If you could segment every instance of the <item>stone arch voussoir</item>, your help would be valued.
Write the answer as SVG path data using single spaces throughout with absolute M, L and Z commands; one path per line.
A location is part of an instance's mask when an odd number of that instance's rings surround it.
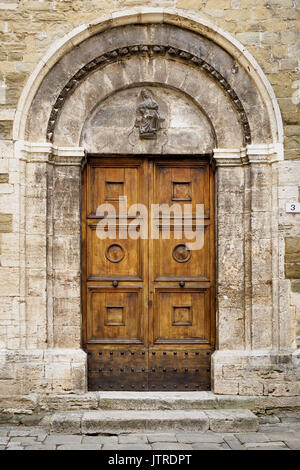
M 243 47 L 227 33 L 201 19 L 184 14 L 179 11 L 155 9 L 139 9 L 115 14 L 82 26 L 70 33 L 48 52 L 28 81 L 20 100 L 14 125 L 14 138 L 19 139 L 32 140 L 30 134 L 30 122 L 34 121 L 33 116 L 47 122 L 47 130 L 35 140 L 47 142 L 52 140 L 57 117 L 69 93 L 93 71 L 113 61 L 127 60 L 130 55 L 166 55 L 169 59 L 181 61 L 190 66 L 199 68 L 216 81 L 230 99 L 234 106 L 243 128 L 244 144 L 257 143 L 276 143 L 282 141 L 282 124 L 278 106 L 273 90 L 257 63 Z M 80 52 L 86 52 L 85 47 L 94 40 L 94 53 L 80 56 Z M 61 86 L 54 90 L 49 84 L 57 74 Z M 136 40 L 134 30 L 139 27 L 142 39 Z M 147 35 L 146 30 L 157 30 L 157 34 L 151 35 L 151 41 Z M 44 108 L 44 114 L 35 113 L 38 104 Z M 258 134 L 263 120 L 265 135 Z M 241 87 L 246 78 L 247 83 L 242 92 Z M 39 99 L 42 94 L 45 99 L 39 104 Z

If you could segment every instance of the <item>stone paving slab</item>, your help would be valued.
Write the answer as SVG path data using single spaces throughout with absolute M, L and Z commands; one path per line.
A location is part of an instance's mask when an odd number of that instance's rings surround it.
M 152 447 L 153 450 L 192 450 L 192 446 L 188 444 L 181 443 L 175 442 L 154 442 L 151 447 Z
M 289 432 L 293 431 L 292 427 L 287 425 L 287 424 L 284 425 L 278 424 L 274 425 L 260 425 L 259 427 L 259 431 L 264 433 L 264 432 L 268 431 L 266 432 Z
M 71 451 L 76 450 L 100 450 L 102 449 L 102 445 L 93 445 L 95 446 L 87 445 L 71 445 L 65 444 L 67 445 L 59 445 L 57 448 L 57 450 L 67 450 Z
M 10 438 L 11 437 L 15 437 L 24 436 L 22 437 L 30 436 L 30 429 L 20 429 L 16 428 L 18 429 L 12 430 L 9 433 Z
M 143 444 L 124 444 L 112 445 L 108 445 L 108 444 L 103 446 L 102 450 L 111 450 L 115 451 L 120 450 L 152 450 L 152 448 L 149 444 L 145 444 L 141 443 Z
M 28 450 L 32 451 L 36 450 L 40 451 L 41 450 L 56 450 L 56 445 L 48 446 L 42 444 L 38 444 L 40 445 L 26 446 L 25 446 L 24 450 Z
M 41 432 L 37 434 L 36 435 L 37 441 L 42 442 L 46 439 L 47 435 L 47 433 L 45 432 Z
M 287 427 L 289 431 L 294 430 L 296 432 L 300 432 L 300 421 L 298 425 L 298 423 L 285 423 L 283 424 L 288 426 Z
M 259 450 L 259 449 L 274 450 L 280 448 L 287 448 L 286 444 L 283 442 L 263 442 L 265 443 L 258 442 L 256 443 L 252 442 L 250 443 L 246 443 L 244 444 L 247 449 L 252 449 Z
M 178 442 L 189 443 L 205 442 L 210 443 L 222 443 L 224 439 L 222 434 L 217 434 L 209 431 L 205 433 L 184 433 L 176 434 L 176 439 L 177 437 Z
M 196 444 L 192 444 L 192 449 L 195 450 L 228 450 L 220 444 L 212 443 L 198 443 Z
M 248 443 L 254 442 L 252 443 L 268 442 L 269 440 L 268 436 L 265 434 L 257 432 L 252 432 L 254 433 L 243 433 L 237 434 L 235 435 L 242 444 L 249 442 Z
M 16 437 L 11 437 L 10 440 L 11 443 L 19 443 L 22 445 L 26 445 L 26 443 L 36 443 L 37 440 L 36 437 L 28 436 L 20 436 Z
M 125 444 L 130 443 L 128 444 L 135 443 L 148 443 L 147 436 L 142 434 L 128 434 L 126 435 L 120 435 L 118 439 L 120 444 Z
M 292 431 L 290 432 L 285 431 L 281 432 L 277 432 L 271 432 L 270 433 L 266 432 L 265 434 L 268 438 L 269 441 L 284 441 L 297 438 L 297 437 L 296 433 Z M 300 437 L 300 432 L 299 434 L 299 439 Z
M 245 448 L 238 439 L 234 436 L 230 436 L 232 435 L 228 436 L 224 436 L 224 440 L 227 445 L 229 449 L 234 450 L 245 450 Z
M 83 438 L 82 443 L 86 445 L 86 444 L 91 445 L 96 444 L 94 445 L 103 444 L 114 445 L 118 444 L 118 437 L 114 436 L 83 436 Z
M 81 444 L 82 440 L 82 436 L 81 435 L 77 435 L 57 434 L 55 435 L 51 434 L 45 439 L 44 443 L 47 445 L 69 444 Z
M 294 450 L 300 450 L 300 439 L 291 439 L 289 440 L 285 440 L 285 444 L 287 445 L 289 449 Z
M 0 445 L 4 445 L 7 444 L 8 440 L 9 442 L 9 437 L 7 436 L 0 436 Z
M 229 418 L 229 424 L 226 424 L 226 432 L 215 432 L 211 430 L 189 431 L 179 430 L 169 427 L 168 432 L 135 432 L 130 433 L 126 432 L 109 435 L 100 434 L 94 435 L 80 434 L 80 429 L 78 434 L 74 434 L 74 427 L 68 425 L 68 432 L 55 432 L 40 426 L 32 426 L 14 425 L 0 426 L 1 433 L 0 438 L 0 450 L 109 450 L 113 451 L 122 450 L 212 450 L 300 450 L 300 418 L 295 414 L 296 419 L 291 419 L 289 424 L 281 419 L 259 425 L 257 431 L 245 432 L 232 431 L 232 422 Z M 293 417 L 293 412 L 284 414 L 284 418 Z M 60 418 L 57 423 L 62 423 Z M 76 419 L 79 413 L 75 413 Z
M 158 441 L 163 442 L 177 442 L 177 438 L 175 434 L 176 433 L 154 433 L 152 434 L 147 434 L 148 441 L 151 443 L 158 442 Z

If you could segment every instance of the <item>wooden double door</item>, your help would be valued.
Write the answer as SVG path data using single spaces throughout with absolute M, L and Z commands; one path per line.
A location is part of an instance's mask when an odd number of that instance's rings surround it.
M 213 172 L 208 159 L 202 156 L 190 158 L 164 158 L 90 157 L 83 173 L 82 190 L 82 290 L 83 312 L 83 345 L 88 357 L 88 390 L 209 390 L 211 358 L 215 340 L 214 281 L 214 195 Z M 204 205 L 203 246 L 199 249 L 191 249 L 189 229 L 195 230 L 196 204 Z M 178 239 L 180 211 L 170 212 L 170 223 L 165 223 L 168 210 L 173 204 L 184 213 L 184 206 L 188 205 L 187 226 Z M 103 211 L 103 204 L 108 204 L 110 209 Z M 120 212 L 120 196 L 122 201 L 122 211 Z

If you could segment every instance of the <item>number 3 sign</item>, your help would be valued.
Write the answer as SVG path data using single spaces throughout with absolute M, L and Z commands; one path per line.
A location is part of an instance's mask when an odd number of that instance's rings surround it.
M 286 212 L 291 213 L 300 213 L 300 203 L 287 203 L 286 206 Z

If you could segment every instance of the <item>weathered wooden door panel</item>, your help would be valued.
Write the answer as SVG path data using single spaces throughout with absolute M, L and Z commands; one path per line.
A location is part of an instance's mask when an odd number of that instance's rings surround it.
M 155 302 L 153 310 L 153 323 L 154 329 L 153 344 L 210 344 L 210 335 L 209 320 L 206 315 L 209 310 L 209 289 L 171 288 L 156 288 Z
M 102 158 L 90 158 L 83 178 L 82 237 L 83 241 L 82 258 L 84 346 L 88 353 L 88 366 L 89 390 L 129 389 L 140 390 L 147 389 L 148 356 L 146 351 L 148 340 L 148 241 L 141 239 L 133 240 L 124 236 L 124 229 L 127 229 L 124 215 L 132 204 L 139 202 L 148 205 L 147 175 L 144 161 L 140 159 L 117 159 L 112 157 L 108 159 Z M 97 225 L 105 222 L 108 214 L 109 220 L 107 227 L 109 238 L 99 239 Z M 119 213 L 119 200 L 121 196 L 124 210 Z M 128 217 L 129 224 L 132 217 Z
M 149 290 L 152 303 L 149 309 L 149 374 L 148 385 L 150 390 L 206 390 L 210 388 L 210 371 L 211 353 L 214 347 L 214 244 L 213 179 L 208 161 L 204 159 L 190 159 L 174 160 L 162 159 L 151 162 L 150 181 L 150 199 L 156 204 L 160 204 L 160 213 L 152 222 L 159 231 L 159 237 L 149 241 Z M 189 249 L 186 243 L 196 241 L 191 237 L 196 228 L 197 216 L 197 205 L 203 208 L 203 235 L 198 249 Z M 170 217 L 170 232 L 165 228 L 167 212 L 173 207 Z M 185 226 L 181 223 L 183 214 L 185 218 Z
M 118 289 L 101 286 L 88 286 L 88 293 L 87 318 L 87 339 L 90 344 L 143 344 L 143 334 L 144 332 L 143 317 L 140 313 L 143 309 L 143 302 L 141 289 L 132 287 L 128 288 L 123 287 Z
M 82 212 L 82 270 L 83 336 L 84 346 L 88 354 L 89 390 L 206 390 L 210 388 L 210 360 L 214 345 L 214 235 L 213 176 L 208 160 L 204 158 L 190 159 L 90 158 L 83 175 Z M 119 197 L 127 212 L 133 204 L 142 203 L 148 210 L 149 237 L 133 239 L 126 235 L 126 221 L 123 214 L 119 213 Z M 196 227 L 197 203 L 204 206 L 203 246 L 194 250 L 187 246 Z M 111 204 L 116 211 L 116 216 L 109 226 L 110 238 L 98 239 L 97 224 L 104 222 L 105 215 L 102 204 Z M 181 214 L 185 214 L 187 226 L 180 228 Z M 152 204 L 159 205 L 159 212 L 151 213 Z M 132 212 L 128 214 L 128 225 L 135 217 Z M 169 226 L 165 218 L 169 210 Z M 149 236 L 155 232 L 158 238 Z

